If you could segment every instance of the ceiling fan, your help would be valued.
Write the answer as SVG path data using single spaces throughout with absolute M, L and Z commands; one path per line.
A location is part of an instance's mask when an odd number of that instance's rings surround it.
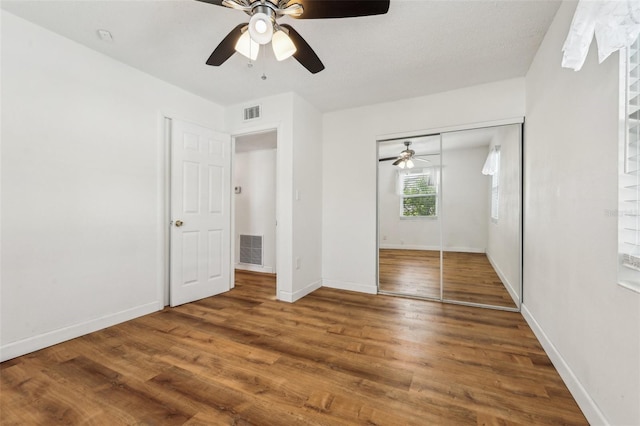
M 239 24 L 220 42 L 207 61 L 207 65 L 219 66 L 232 56 L 236 51 L 252 60 L 256 59 L 261 45 L 265 45 L 271 42 L 276 59 L 280 61 L 292 56 L 303 66 L 313 74 L 322 71 L 325 67 L 311 47 L 294 28 L 286 24 L 279 24 L 276 20 L 285 15 L 300 19 L 342 18 L 377 15 L 387 13 L 389 6 L 389 0 L 197 0 L 202 2 L 243 11 L 251 16 L 248 24 Z
M 395 160 L 391 165 L 397 166 L 402 169 L 406 168 L 410 169 L 414 167 L 414 161 L 419 161 L 423 162 L 430 163 L 430 161 L 425 159 L 420 158 L 415 155 L 415 151 L 409 148 L 413 142 L 409 141 L 404 141 L 405 149 L 400 153 L 398 157 L 393 157 L 383 158 L 379 159 L 380 162 L 384 161 Z

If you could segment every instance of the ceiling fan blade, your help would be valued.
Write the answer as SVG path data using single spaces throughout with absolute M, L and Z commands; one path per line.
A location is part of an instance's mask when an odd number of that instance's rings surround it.
M 223 39 L 210 56 L 206 63 L 208 65 L 215 66 L 219 66 L 232 56 L 235 52 L 235 46 L 242 33 L 241 29 L 247 24 L 239 24 Z
M 293 56 L 295 59 L 309 71 L 314 74 L 315 74 L 321 71 L 325 68 L 322 62 L 310 46 L 297 31 L 287 24 L 281 24 L 280 26 L 288 29 L 290 38 L 297 49 Z
M 397 157 L 388 157 L 384 158 L 380 158 L 379 161 L 380 162 L 387 161 L 396 160 L 399 158 Z
M 386 14 L 389 8 L 389 0 L 290 0 L 287 4 L 288 6 L 297 3 L 303 6 L 304 11 L 301 16 L 294 16 L 295 18 L 302 19 L 346 18 L 350 17 L 369 16 L 373 15 Z
M 220 6 L 222 6 L 222 0 L 195 0 L 201 2 L 210 4 Z
M 431 163 L 431 161 L 426 159 L 419 158 L 415 156 L 411 158 L 413 159 L 411 160 L 418 161 L 419 161 L 427 163 Z

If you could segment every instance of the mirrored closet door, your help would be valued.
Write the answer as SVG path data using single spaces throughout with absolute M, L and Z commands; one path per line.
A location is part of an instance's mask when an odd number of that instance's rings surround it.
M 379 262 L 379 289 L 386 292 L 437 299 L 441 299 L 441 231 L 439 210 L 440 168 L 440 134 L 379 143 L 378 184 Z M 406 161 L 398 160 L 407 151 L 413 151 L 414 155 Z
M 378 202 L 379 292 L 509 310 L 519 310 L 521 298 L 521 207 L 522 203 L 521 150 L 521 124 L 507 125 L 382 141 L 378 141 Z

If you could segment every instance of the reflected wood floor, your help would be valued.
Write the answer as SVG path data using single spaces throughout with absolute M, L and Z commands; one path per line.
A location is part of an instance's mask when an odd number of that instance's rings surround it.
M 117 425 L 124 424 L 173 425 L 410 425 L 587 424 L 583 415 L 520 314 L 393 297 L 371 295 L 321 288 L 294 304 L 275 301 L 274 277 L 237 271 L 237 287 L 226 294 L 158 312 L 30 354 L 0 364 L 0 423 L 4 425 L 47 425 L 66 424 Z
M 488 260 L 484 253 L 443 252 L 443 280 L 444 286 L 443 295 L 444 299 L 485 304 L 504 307 L 516 308 L 516 305 Z M 440 298 L 440 251 L 380 249 L 379 261 L 380 289 L 389 292 L 426 297 Z
M 413 250 L 379 249 L 379 289 L 387 292 L 434 298 L 440 298 L 440 252 L 428 250 Z

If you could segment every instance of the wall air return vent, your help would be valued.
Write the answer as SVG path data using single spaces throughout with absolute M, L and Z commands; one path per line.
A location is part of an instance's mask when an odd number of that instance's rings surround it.
M 260 105 L 257 105 L 253 106 L 244 108 L 244 121 L 256 120 L 257 119 L 261 117 L 261 107 Z
M 262 236 L 248 235 L 240 235 L 240 263 L 256 265 L 262 266 L 263 262 L 262 261 L 263 254 L 262 241 Z

